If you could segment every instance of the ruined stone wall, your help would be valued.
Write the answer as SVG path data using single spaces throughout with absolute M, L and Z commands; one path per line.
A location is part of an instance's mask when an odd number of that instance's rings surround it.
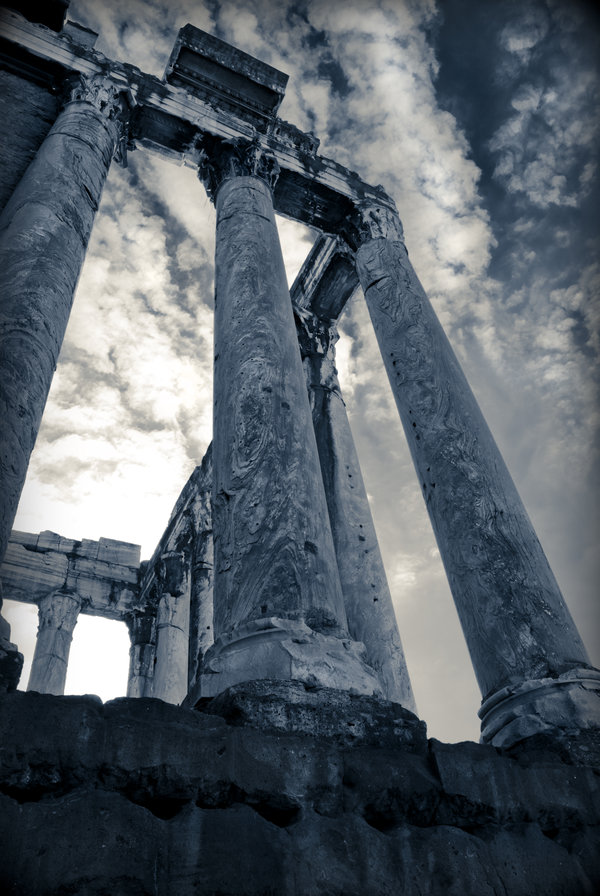
M 0 169 L 2 173 L 0 180 L 0 210 L 3 208 L 29 164 L 33 159 L 60 111 L 57 97 L 48 86 L 43 86 L 4 70 L 0 70 L 0 120 L 2 124 L 2 140 L 0 140 Z
M 592 768 L 594 744 L 581 738 L 571 750 L 534 740 L 510 752 L 472 743 L 449 745 L 426 739 L 425 724 L 397 705 L 329 690 L 307 690 L 298 682 L 260 682 L 237 686 L 196 713 L 152 699 L 119 699 L 104 705 L 95 697 L 60 697 L 17 693 L 0 698 L 0 835 L 3 845 L 0 887 L 6 894 L 87 894 L 182 896 L 189 894 L 396 896 L 593 896 L 600 891 L 599 780 Z

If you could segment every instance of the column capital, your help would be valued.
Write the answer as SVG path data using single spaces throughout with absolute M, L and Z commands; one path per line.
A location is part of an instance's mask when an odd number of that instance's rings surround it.
M 353 211 L 347 218 L 343 230 L 343 237 L 355 252 L 365 243 L 374 239 L 386 239 L 404 244 L 404 238 L 403 227 L 393 201 L 389 199 L 389 204 L 375 203 L 371 201 L 356 202 Z
M 339 333 L 335 324 L 323 320 L 309 310 L 295 305 L 293 309 L 296 322 L 297 334 L 301 352 L 303 358 L 313 355 L 326 357 L 333 356 L 335 345 L 339 338 Z
M 39 621 L 40 629 L 45 628 L 60 629 L 72 632 L 75 626 L 82 604 L 82 598 L 77 594 L 58 591 L 53 591 L 40 599 L 38 603 Z
M 264 180 L 272 191 L 275 187 L 280 171 L 279 165 L 275 157 L 264 151 L 258 140 L 250 141 L 241 139 L 223 140 L 206 135 L 197 143 L 198 155 L 198 176 L 203 183 L 210 199 L 214 202 L 220 186 L 226 179 L 243 176 L 253 176 Z
M 134 102 L 128 89 L 117 86 L 108 76 L 101 74 L 96 74 L 89 76 L 78 74 L 74 77 L 67 78 L 64 89 L 64 106 L 74 102 L 83 102 L 89 104 L 108 121 L 112 122 L 117 132 L 117 137 L 114 155 L 117 161 L 126 167 L 126 153 L 129 136 L 129 126 L 130 112 Z

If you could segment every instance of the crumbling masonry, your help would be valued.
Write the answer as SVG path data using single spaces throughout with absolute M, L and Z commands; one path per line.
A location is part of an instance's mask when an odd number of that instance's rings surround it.
M 8 135 L 1 146 L 0 225 L 0 399 L 4 422 L 0 443 L 1 547 L 3 596 L 38 604 L 40 625 L 28 691 L 16 692 L 20 657 L 3 626 L 0 661 L 4 695 L 0 791 L 9 855 L 0 874 L 9 893 L 496 893 L 593 894 L 598 884 L 600 673 L 592 666 L 519 496 L 460 366 L 409 261 L 398 213 L 390 196 L 318 153 L 318 140 L 277 117 L 288 76 L 189 25 L 180 31 L 162 81 L 96 53 L 93 33 L 65 19 L 67 2 L 0 9 L 2 112 Z M 45 531 L 37 536 L 11 530 L 107 172 L 135 148 L 194 167 L 216 207 L 214 432 L 212 447 L 187 482 L 151 560 L 141 565 L 138 547 L 106 539 L 76 542 Z M 392 604 L 335 366 L 336 322 L 359 283 L 364 294 L 482 693 L 482 744 L 447 746 L 427 739 L 418 719 Z M 62 698 L 73 627 L 82 612 L 126 621 L 132 638 L 128 697 L 103 706 L 94 698 Z M 274 213 L 308 224 L 320 233 L 291 290 L 287 286 Z

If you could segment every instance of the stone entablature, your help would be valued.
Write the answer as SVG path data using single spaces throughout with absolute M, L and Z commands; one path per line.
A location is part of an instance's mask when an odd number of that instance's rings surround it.
M 32 24 L 14 11 L 2 8 L 0 12 L 0 35 L 33 55 L 42 71 L 60 66 L 66 76 L 74 72 L 89 76 L 101 74 L 110 78 L 118 89 L 128 92 L 135 107 L 131 120 L 130 135 L 136 146 L 154 151 L 171 160 L 196 168 L 199 161 L 198 139 L 207 134 L 225 140 L 241 139 L 251 143 L 257 135 L 255 123 L 242 117 L 238 110 L 217 109 L 182 86 L 176 86 L 141 71 L 135 66 L 110 60 L 88 45 L 76 42 L 71 32 L 61 34 L 41 25 Z M 337 232 L 352 209 L 353 203 L 364 199 L 384 205 L 390 202 L 383 188 L 368 185 L 355 173 L 329 159 L 317 155 L 318 141 L 312 134 L 306 134 L 273 114 L 269 128 L 259 135 L 260 147 L 275 158 L 281 170 L 274 196 L 275 211 L 327 232 Z
M 36 604 L 54 590 L 75 595 L 81 600 L 81 612 L 114 620 L 122 621 L 139 603 L 140 546 L 102 537 L 97 541 L 85 539 L 80 541 L 66 538 L 49 531 L 33 534 L 14 530 L 9 541 L 5 559 L 0 570 L 3 598 Z

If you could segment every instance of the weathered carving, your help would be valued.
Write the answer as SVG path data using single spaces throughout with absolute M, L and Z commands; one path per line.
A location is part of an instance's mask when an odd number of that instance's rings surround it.
M 58 695 L 64 692 L 69 652 L 74 628 L 82 606 L 81 598 L 77 594 L 70 592 L 57 591 L 43 597 L 38 603 L 39 617 L 38 633 L 28 686 L 28 690 Z
M 239 139 L 231 140 L 220 140 L 206 136 L 198 142 L 198 175 L 205 187 L 210 199 L 214 202 L 221 184 L 228 178 L 242 176 L 255 176 L 267 183 L 271 190 L 275 187 L 279 173 L 279 165 L 275 157 L 264 151 L 258 140 L 250 142 Z
M 355 251 L 364 243 L 370 240 L 383 238 L 398 243 L 404 243 L 404 235 L 402 225 L 396 209 L 390 197 L 389 204 L 375 203 L 368 201 L 355 203 L 353 212 L 349 215 L 341 230 L 341 234 Z
M 72 102 L 84 102 L 90 104 L 109 121 L 113 122 L 117 129 L 117 136 L 114 152 L 114 159 L 125 168 L 127 164 L 127 148 L 131 149 L 133 145 L 129 143 L 129 122 L 132 103 L 130 92 L 118 86 L 109 78 L 101 74 L 86 76 L 81 74 L 74 78 L 67 79 L 65 86 L 64 99 L 65 104 Z

